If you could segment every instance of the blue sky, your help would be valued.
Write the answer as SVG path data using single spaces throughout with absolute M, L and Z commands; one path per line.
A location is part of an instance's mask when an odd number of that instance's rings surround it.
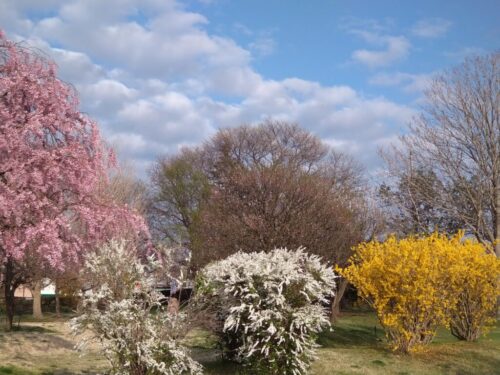
M 372 95 L 384 94 L 396 100 L 400 98 L 397 92 L 370 85 L 370 79 L 377 71 L 392 73 L 396 70 L 416 74 L 427 74 L 460 62 L 465 55 L 476 53 L 481 54 L 499 47 L 500 33 L 500 1 L 494 1 L 384 1 L 296 1 L 235 1 L 221 0 L 208 5 L 198 2 L 191 2 L 189 7 L 204 14 L 211 20 L 207 28 L 213 32 L 228 35 L 239 43 L 250 48 L 255 39 L 269 42 L 271 50 L 265 57 L 257 53 L 254 65 L 259 72 L 268 78 L 279 79 L 295 76 L 308 80 L 318 81 L 326 85 L 347 84 Z M 406 55 L 392 64 L 371 67 L 366 70 L 366 65 L 351 63 L 353 50 L 368 48 L 364 39 L 353 32 L 357 29 L 372 32 L 379 30 L 380 35 L 403 36 L 409 43 Z
M 459 63 L 468 55 L 488 53 L 499 48 L 500 32 L 500 1 L 269 1 L 192 0 L 183 2 L 170 0 L 0 0 L 0 26 L 9 38 L 26 41 L 49 54 L 59 64 L 61 77 L 73 84 L 80 93 L 82 109 L 97 120 L 106 139 L 115 146 L 122 159 L 134 164 L 139 175 L 144 176 L 152 161 L 161 154 L 176 152 L 181 146 L 198 144 L 220 128 L 272 119 L 296 122 L 320 137 L 330 145 L 355 156 L 371 171 L 382 167 L 376 150 L 396 141 L 425 102 L 422 94 L 434 75 Z

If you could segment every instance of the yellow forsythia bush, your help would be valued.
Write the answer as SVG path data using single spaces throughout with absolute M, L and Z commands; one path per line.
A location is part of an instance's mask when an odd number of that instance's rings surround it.
M 464 321 L 472 317 L 477 320 L 474 326 L 480 327 L 487 322 L 498 293 L 498 260 L 492 255 L 487 254 L 484 247 L 472 241 L 462 241 L 463 233 L 459 233 L 451 238 L 441 234 L 436 233 L 423 237 L 410 237 L 400 240 L 391 235 L 385 242 L 374 241 L 361 244 L 355 248 L 347 268 L 338 271 L 358 288 L 358 293 L 373 306 L 394 350 L 405 353 L 411 352 L 430 342 L 434 336 L 439 325 L 458 327 L 462 327 Z M 459 308 L 461 303 L 470 306 L 475 305 L 479 311 L 472 314 L 463 314 Z
M 456 306 L 452 312 L 450 324 L 451 333 L 456 337 L 462 340 L 473 341 L 477 340 L 481 335 L 487 332 L 490 325 L 495 323 L 496 317 L 495 318 L 497 296 L 500 295 L 500 285 L 499 281 L 500 273 L 500 260 L 492 252 L 486 253 L 484 246 L 474 241 L 468 240 L 456 248 L 457 256 L 456 262 L 460 262 L 462 271 L 461 278 L 457 287 L 459 293 Z

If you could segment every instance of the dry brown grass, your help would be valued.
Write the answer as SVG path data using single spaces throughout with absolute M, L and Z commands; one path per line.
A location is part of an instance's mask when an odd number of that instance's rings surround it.
M 12 369 L 12 373 L 59 374 L 98 374 L 106 367 L 106 362 L 103 357 L 99 355 L 98 348 L 94 347 L 89 348 L 89 353 L 80 357 L 74 350 L 76 340 L 70 333 L 67 323 L 67 319 L 48 319 L 50 321 L 22 323 L 20 327 L 11 332 L 0 332 L 0 370 L 0 374 L 9 373 L 8 369 Z

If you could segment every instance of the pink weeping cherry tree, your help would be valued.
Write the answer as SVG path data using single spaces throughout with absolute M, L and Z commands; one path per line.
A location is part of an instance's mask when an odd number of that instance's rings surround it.
M 33 272 L 30 266 L 34 264 L 59 272 L 67 265 L 78 264 L 84 252 L 95 247 L 99 243 L 113 237 L 126 236 L 144 244 L 149 243 L 148 230 L 142 218 L 130 209 L 102 197 L 98 191 L 114 161 L 111 151 L 105 147 L 100 137 L 97 124 L 79 111 L 78 96 L 72 87 L 56 77 L 56 64 L 33 50 L 10 41 L 0 32 L 0 272 L 0 281 L 4 288 L 8 329 L 12 328 L 14 312 L 14 291 L 20 284 L 28 282 Z

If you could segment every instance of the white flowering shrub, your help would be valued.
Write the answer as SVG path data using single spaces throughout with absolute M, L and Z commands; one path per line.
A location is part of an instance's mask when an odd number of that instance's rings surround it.
M 132 251 L 128 250 L 125 241 L 112 241 L 100 248 L 98 252 L 87 255 L 83 271 L 83 275 L 90 287 L 83 296 L 80 315 L 71 321 L 72 332 L 81 337 L 78 347 L 82 348 L 90 341 L 100 342 L 104 354 L 111 364 L 111 374 L 157 375 L 202 374 L 201 366 L 190 357 L 187 349 L 180 345 L 179 340 L 184 318 L 183 314 L 167 314 L 161 303 L 163 296 L 154 289 L 154 273 L 158 271 L 159 263 L 150 257 L 144 262 L 140 262 Z
M 294 251 L 283 249 L 276 249 L 267 253 L 237 253 L 223 260 L 208 265 L 200 273 L 197 279 L 197 302 L 213 313 L 220 323 L 220 334 L 226 350 L 251 368 L 251 373 L 266 374 L 295 375 L 306 374 L 315 352 L 316 345 L 315 341 L 317 333 L 330 325 L 323 305 L 332 294 L 335 284 L 335 276 L 332 268 L 322 264 L 319 257 L 307 254 L 302 247 Z

